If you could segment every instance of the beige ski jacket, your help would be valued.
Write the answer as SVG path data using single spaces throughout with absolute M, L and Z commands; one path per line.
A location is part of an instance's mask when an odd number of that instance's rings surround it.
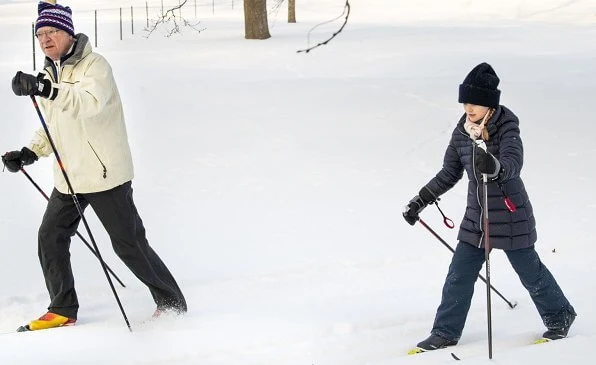
M 133 166 L 120 96 L 109 64 L 103 56 L 93 52 L 88 37 L 83 34 L 77 34 L 75 43 L 71 51 L 58 62 L 54 62 L 47 57 L 44 70 L 45 78 L 51 80 L 53 89 L 52 94 L 53 99 L 39 98 L 40 102 L 50 134 L 75 193 L 89 193 L 106 191 L 133 179 L 134 175 Z M 28 147 L 40 157 L 47 157 L 53 152 L 44 128 L 40 128 L 35 134 Z M 56 160 L 53 167 L 55 188 L 62 193 L 69 194 L 70 192 Z

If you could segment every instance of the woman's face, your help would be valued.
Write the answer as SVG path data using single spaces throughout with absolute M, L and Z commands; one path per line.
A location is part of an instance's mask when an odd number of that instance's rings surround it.
M 482 106 L 471 104 L 465 103 L 467 104 L 463 104 L 464 109 L 467 116 L 467 119 L 472 122 L 477 122 L 481 120 L 482 120 L 489 110 L 489 107 Z

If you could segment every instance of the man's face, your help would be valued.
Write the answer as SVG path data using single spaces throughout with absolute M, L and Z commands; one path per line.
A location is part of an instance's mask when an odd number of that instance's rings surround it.
M 40 46 L 46 56 L 55 61 L 59 60 L 63 56 L 68 52 L 73 42 L 73 38 L 67 32 L 51 27 L 46 26 L 38 29 L 36 33 Z

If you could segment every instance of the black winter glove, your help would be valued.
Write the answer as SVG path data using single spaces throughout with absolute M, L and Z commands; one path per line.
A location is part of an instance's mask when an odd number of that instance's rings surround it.
M 43 74 L 41 73 L 35 76 L 18 71 L 12 80 L 12 87 L 13 91 L 17 96 L 32 95 L 38 95 L 47 98 L 49 98 L 52 91 L 52 86 L 50 81 L 44 78 Z
M 480 147 L 475 148 L 476 153 L 475 160 L 475 167 L 480 173 L 487 174 L 490 179 L 494 178 L 497 176 L 500 169 L 500 164 L 498 160 L 491 154 L 486 152 Z
M 32 151 L 26 147 L 24 147 L 19 151 L 13 151 L 5 153 L 2 157 L 2 161 L 5 167 L 11 172 L 18 172 L 23 166 L 31 164 L 38 160 L 38 156 Z
M 419 194 L 411 199 L 405 209 L 403 213 L 404 218 L 410 225 L 414 225 L 419 219 L 419 214 L 426 206 L 435 202 L 436 201 L 436 197 L 432 191 L 425 186 L 420 190 Z

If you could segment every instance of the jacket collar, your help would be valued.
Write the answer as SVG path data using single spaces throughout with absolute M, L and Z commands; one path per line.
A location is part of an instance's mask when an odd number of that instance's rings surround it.
M 74 65 L 86 56 L 92 52 L 92 48 L 88 38 L 85 34 L 80 33 L 75 36 L 75 41 L 69 52 L 60 59 L 60 66 L 70 65 Z M 47 57 L 45 59 L 45 67 L 53 66 L 54 61 Z
M 486 125 L 487 130 L 489 134 L 489 137 L 493 135 L 497 130 L 500 124 L 501 120 L 501 116 L 505 107 L 501 106 L 498 106 Z M 467 136 L 469 134 L 465 130 L 464 125 L 466 121 L 466 112 L 460 118 L 456 127 L 462 134 Z

